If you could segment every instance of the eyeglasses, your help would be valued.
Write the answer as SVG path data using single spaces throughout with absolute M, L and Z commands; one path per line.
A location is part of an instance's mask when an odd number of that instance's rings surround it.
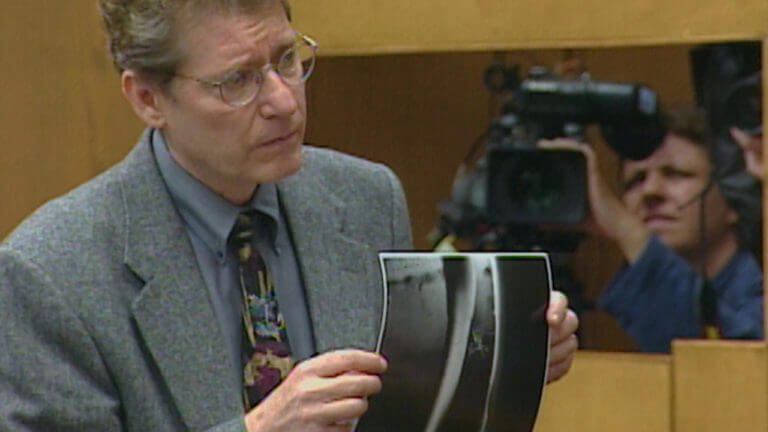
M 230 73 L 222 79 L 218 81 L 207 80 L 196 77 L 179 74 L 174 75 L 180 78 L 189 79 L 217 88 L 221 99 L 227 104 L 233 107 L 242 107 L 252 102 L 257 96 L 265 80 L 267 72 L 272 69 L 287 85 L 297 85 L 307 80 L 313 72 L 318 44 L 308 36 L 296 32 L 296 40 L 293 46 L 282 54 L 276 64 L 270 63 L 258 69 L 239 69 Z

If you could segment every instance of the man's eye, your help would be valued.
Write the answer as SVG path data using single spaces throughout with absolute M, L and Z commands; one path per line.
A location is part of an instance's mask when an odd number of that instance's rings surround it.
M 693 177 L 694 173 L 684 170 L 672 168 L 669 168 L 664 170 L 664 175 L 669 178 L 686 178 Z
M 635 187 L 640 184 L 643 180 L 644 179 L 644 175 L 638 175 L 631 177 L 623 182 L 623 190 L 627 191 Z
M 253 81 L 253 71 L 242 70 L 241 71 L 237 71 L 227 76 L 222 82 L 224 85 L 233 87 L 245 85 L 252 81 Z
M 295 49 L 291 49 L 286 51 L 280 59 L 280 63 L 279 68 L 289 68 L 295 65 L 296 59 L 297 54 Z

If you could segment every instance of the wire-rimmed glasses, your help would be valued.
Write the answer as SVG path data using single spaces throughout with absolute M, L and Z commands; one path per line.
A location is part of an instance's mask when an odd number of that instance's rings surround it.
M 220 96 L 224 102 L 233 107 L 241 107 L 250 103 L 257 97 L 269 70 L 273 70 L 286 84 L 296 85 L 307 80 L 313 72 L 318 44 L 308 36 L 296 32 L 296 42 L 282 54 L 276 64 L 270 63 L 258 69 L 243 68 L 233 71 L 219 81 L 213 81 L 177 73 L 175 76 L 196 81 L 217 88 Z

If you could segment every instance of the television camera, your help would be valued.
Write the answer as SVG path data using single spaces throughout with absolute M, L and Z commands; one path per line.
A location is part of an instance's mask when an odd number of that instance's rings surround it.
M 573 250 L 581 236 L 568 230 L 542 231 L 540 225 L 568 225 L 584 221 L 589 211 L 586 187 L 586 163 L 582 154 L 574 151 L 541 149 L 537 147 L 538 140 L 567 137 L 582 141 L 585 125 L 598 124 L 606 141 L 623 157 L 642 160 L 653 152 L 665 134 L 660 118 L 658 97 L 653 90 L 640 84 L 597 81 L 585 75 L 575 81 L 562 79 L 541 67 L 534 67 L 522 82 L 517 77 L 517 67 L 507 68 L 496 65 L 486 71 L 486 84 L 492 91 L 509 90 L 511 96 L 503 103 L 500 116 L 489 124 L 486 142 L 487 153 L 474 169 L 456 180 L 451 200 L 441 204 L 441 230 L 474 239 L 475 246 L 482 249 L 484 243 L 492 241 L 505 250 Z
M 510 90 L 510 97 L 503 103 L 500 116 L 490 123 L 485 142 L 487 151 L 474 168 L 455 180 L 451 200 L 440 204 L 441 215 L 437 233 L 452 234 L 472 240 L 474 250 L 539 250 L 548 252 L 553 269 L 554 283 L 569 296 L 572 306 L 578 313 L 593 306 L 582 296 L 582 289 L 569 270 L 570 256 L 585 235 L 573 226 L 584 220 L 589 213 L 586 164 L 583 154 L 575 151 L 542 149 L 538 147 L 538 140 L 567 137 L 583 142 L 584 128 L 590 124 L 598 124 L 604 138 L 623 158 L 642 159 L 650 155 L 661 141 L 665 132 L 660 119 L 658 98 L 653 90 L 640 84 L 597 81 L 586 75 L 577 80 L 565 80 L 540 67 L 533 68 L 525 79 L 520 81 L 517 76 L 517 68 L 494 66 L 486 72 L 486 85 L 493 91 Z M 560 229 L 543 229 L 555 225 Z

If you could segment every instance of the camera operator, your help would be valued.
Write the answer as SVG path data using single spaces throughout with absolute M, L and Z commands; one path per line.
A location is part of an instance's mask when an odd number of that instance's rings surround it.
M 636 342 L 641 350 L 649 352 L 669 352 L 672 338 L 720 337 L 739 339 L 763 338 L 762 272 L 755 258 L 749 251 L 754 241 L 759 241 L 760 203 L 759 183 L 743 170 L 743 163 L 731 163 L 742 154 L 736 146 L 725 140 L 716 140 L 709 131 L 705 114 L 693 109 L 678 109 L 667 113 L 667 132 L 660 146 L 647 158 L 639 161 L 624 160 L 621 167 L 623 189 L 620 197 L 615 196 L 600 177 L 594 152 L 588 145 L 564 139 L 540 142 L 540 148 L 580 150 L 587 159 L 588 187 L 592 223 L 599 233 L 614 241 L 622 252 L 627 262 L 598 298 L 598 306 L 610 313 Z M 722 151 L 727 146 L 732 147 L 736 152 Z

